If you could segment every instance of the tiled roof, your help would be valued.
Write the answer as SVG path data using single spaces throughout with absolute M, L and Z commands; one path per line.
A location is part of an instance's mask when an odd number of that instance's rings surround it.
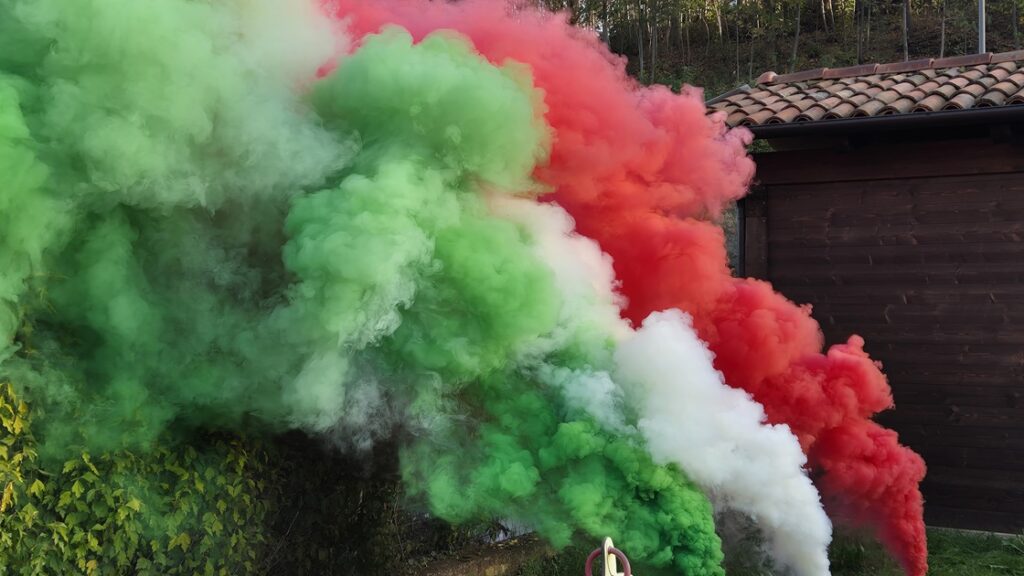
M 871 64 L 835 69 L 822 68 L 783 75 L 767 72 L 761 75 L 754 87 L 744 87 L 708 102 L 709 112 L 725 112 L 729 126 L 750 126 L 822 121 L 833 119 L 908 114 L 1024 104 L 1024 50 L 998 54 L 991 53 L 935 59 L 927 59 L 889 64 Z

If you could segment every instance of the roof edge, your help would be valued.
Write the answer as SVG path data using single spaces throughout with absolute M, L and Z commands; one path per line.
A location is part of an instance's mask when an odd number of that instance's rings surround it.
M 1009 105 L 1011 106 L 973 108 L 962 110 L 946 110 L 893 115 L 847 118 L 777 124 L 742 126 L 751 131 L 756 138 L 763 139 L 813 135 L 817 136 L 914 129 L 943 126 L 956 126 L 1013 121 L 1024 124 L 1024 105 Z
M 1011 61 L 1024 60 L 1024 49 L 998 53 L 990 52 L 938 58 L 926 58 L 890 63 L 865 64 L 836 68 L 818 68 L 780 74 L 773 71 L 765 71 L 757 78 L 755 85 L 761 86 L 824 79 L 830 79 L 875 74 L 907 73 L 930 69 L 955 68 L 986 64 L 995 64 Z
M 725 99 L 729 97 L 740 93 L 751 88 L 748 84 L 744 84 L 740 86 L 710 99 L 705 102 L 705 106 L 710 106 Z

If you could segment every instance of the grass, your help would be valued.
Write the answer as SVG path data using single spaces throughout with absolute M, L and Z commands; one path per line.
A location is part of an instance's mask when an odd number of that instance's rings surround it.
M 1002 536 L 930 528 L 928 535 L 929 541 L 929 576 L 1024 576 L 1024 534 L 1016 536 Z M 830 549 L 833 576 L 903 576 L 896 563 L 888 557 L 878 544 L 869 539 L 850 535 L 839 535 Z M 583 562 L 590 548 L 572 547 L 553 557 L 536 560 L 522 567 L 516 576 L 579 576 L 583 574 Z M 728 576 L 770 576 L 763 573 L 750 573 L 738 570 L 729 572 Z
M 929 576 L 1024 576 L 1024 535 L 1012 536 L 999 536 L 982 533 L 972 533 L 938 529 L 933 529 L 928 532 L 929 544 Z M 835 540 L 831 550 L 833 576 L 903 576 L 897 566 L 876 543 L 855 537 L 845 536 Z

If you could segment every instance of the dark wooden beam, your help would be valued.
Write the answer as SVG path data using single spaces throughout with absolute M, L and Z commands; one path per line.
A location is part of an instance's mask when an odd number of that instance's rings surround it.
M 767 246 L 767 192 L 763 187 L 754 186 L 749 195 L 742 200 L 742 212 L 743 220 L 740 224 L 743 228 L 742 262 L 744 276 L 761 279 L 767 279 L 768 275 Z

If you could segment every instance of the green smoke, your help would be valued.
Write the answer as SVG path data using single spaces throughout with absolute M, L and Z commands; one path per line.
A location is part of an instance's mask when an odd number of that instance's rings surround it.
M 365 176 L 352 179 L 359 185 L 344 193 L 347 207 L 357 197 L 359 213 L 345 229 L 365 220 L 384 233 L 387 250 L 362 249 L 379 263 L 409 271 L 415 261 L 415 283 L 397 285 L 409 306 L 396 310 L 395 331 L 375 349 L 383 366 L 404 368 L 395 376 L 412 395 L 410 414 L 437 417 L 439 408 L 450 412 L 403 452 L 403 474 L 412 492 L 423 494 L 436 514 L 455 523 L 481 516 L 510 516 L 528 522 L 556 544 L 566 544 L 578 529 L 592 536 L 610 533 L 630 542 L 632 552 L 651 566 L 673 567 L 687 574 L 715 574 L 721 557 L 705 497 L 677 471 L 654 465 L 635 436 L 614 438 L 531 376 L 532 371 L 511 361 L 519 351 L 558 329 L 560 297 L 550 270 L 535 257 L 530 236 L 513 224 L 489 215 L 480 191 L 522 190 L 536 161 L 543 156 L 546 140 L 523 70 L 490 68 L 457 38 L 435 34 L 414 47 L 406 34 L 393 30 L 371 39 L 313 95 L 323 116 L 359 133 L 364 146 L 356 166 Z M 568 349 L 556 354 L 558 362 L 582 369 L 603 359 L 577 357 Z M 330 217 L 330 204 L 325 198 L 308 216 L 316 223 Z M 356 302 L 363 311 L 375 309 L 371 302 Z M 297 212 L 293 212 L 288 225 L 298 225 Z M 374 195 L 386 190 L 387 201 Z M 310 269 L 323 269 L 307 260 Z
M 563 300 L 528 231 L 490 213 L 486 196 L 539 193 L 530 175 L 547 154 L 550 139 L 527 68 L 514 64 L 492 67 L 455 34 L 436 34 L 417 44 L 400 28 L 373 36 L 303 97 L 287 67 L 271 65 L 246 16 L 275 4 L 252 0 L 215 3 L 181 0 L 0 0 L 0 93 L 0 168 L 7 177 L 0 189 L 0 344 L 9 349 L 0 368 L 38 408 L 36 427 L 44 456 L 63 457 L 77 450 L 151 449 L 156 439 L 202 429 L 270 432 L 296 428 L 347 438 L 403 432 L 403 478 L 438 516 L 456 522 L 499 515 L 524 520 L 558 545 L 581 533 L 622 538 L 647 565 L 696 574 L 720 574 L 721 555 L 707 500 L 677 469 L 654 465 L 636 433 L 613 434 L 536 376 L 540 363 L 573 374 L 609 369 L 596 335 L 579 333 L 541 358 L 523 352 L 561 329 Z M 307 38 L 312 61 L 331 55 Z
M 311 358 L 305 327 L 289 325 L 286 289 L 291 280 L 281 261 L 282 225 L 292 199 L 336 173 L 350 159 L 352 146 L 324 130 L 285 78 L 261 69 L 259 38 L 252 38 L 237 6 L 175 0 L 66 2 L 0 2 L 4 29 L 28 49 L 0 54 L 5 101 L 1 163 L 15 168 L 0 197 L 6 225 L 0 231 L 4 271 L 0 285 L 4 343 L 12 339 L 12 325 L 23 324 L 22 355 L 4 364 L 6 373 L 46 403 L 49 416 L 40 423 L 46 452 L 84 443 L 94 450 L 148 445 L 173 423 L 236 428 L 255 424 L 274 427 L 313 422 L 321 415 L 308 413 L 309 400 L 295 397 L 293 384 Z M 261 3 L 248 1 L 249 11 L 256 13 Z

